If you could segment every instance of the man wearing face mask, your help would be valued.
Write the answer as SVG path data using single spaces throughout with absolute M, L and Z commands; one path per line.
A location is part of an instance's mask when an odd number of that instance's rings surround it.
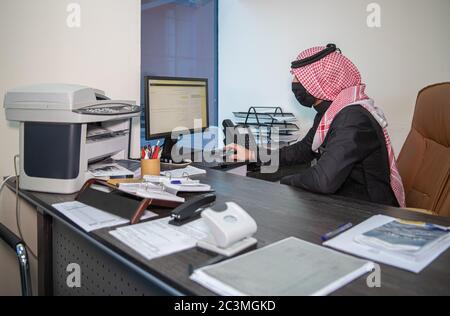
M 303 51 L 292 65 L 293 82 L 292 90 L 300 105 L 313 108 L 317 112 L 312 127 L 302 141 L 280 150 L 280 166 L 308 163 L 317 160 L 313 166 L 294 175 L 282 179 L 281 183 L 301 188 L 310 191 L 323 194 L 335 194 L 392 206 L 405 206 L 404 189 L 397 168 L 394 155 L 386 128 L 387 122 L 383 113 L 365 93 L 365 85 L 361 83 L 361 76 L 356 66 L 339 51 L 333 43 L 325 47 L 316 47 Z M 238 160 L 254 160 L 258 153 L 249 151 L 237 145 L 230 145 L 228 149 L 234 149 L 237 153 L 234 158 Z

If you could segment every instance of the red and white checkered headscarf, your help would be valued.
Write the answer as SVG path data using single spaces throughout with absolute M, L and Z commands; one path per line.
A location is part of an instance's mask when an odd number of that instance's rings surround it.
M 365 94 L 365 86 L 362 82 L 360 73 L 354 64 L 339 52 L 337 51 L 316 62 L 306 66 L 292 69 L 292 72 L 309 93 L 315 97 L 322 100 L 332 101 L 332 103 L 327 111 L 324 115 L 317 129 L 313 143 L 312 150 L 316 152 L 323 143 L 334 119 L 341 110 L 351 105 L 359 104 L 373 115 L 373 116 L 383 128 L 390 166 L 390 184 L 400 206 L 405 208 L 405 195 L 402 180 L 396 164 L 395 156 L 387 129 L 387 122 L 382 110 L 375 105 L 374 101 Z M 301 52 L 297 59 L 301 60 L 314 55 L 325 49 L 327 47 L 314 47 Z

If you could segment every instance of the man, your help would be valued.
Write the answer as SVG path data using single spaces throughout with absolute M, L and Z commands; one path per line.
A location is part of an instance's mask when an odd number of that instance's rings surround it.
M 295 144 L 280 150 L 280 166 L 307 163 L 318 160 L 313 166 L 299 173 L 282 179 L 281 183 L 301 188 L 310 191 L 323 194 L 335 194 L 387 205 L 405 207 L 404 191 L 401 178 L 398 172 L 394 154 L 386 128 L 387 123 L 383 113 L 365 93 L 365 85 L 361 83 L 361 76 L 356 66 L 337 49 L 335 45 L 330 44 L 326 47 L 314 47 L 301 52 L 297 60 L 291 64 L 293 77 L 292 90 L 299 103 L 307 107 L 313 107 L 317 112 L 313 125 L 304 139 Z M 257 153 L 249 151 L 237 145 L 231 145 L 228 149 L 234 149 L 237 153 L 233 158 L 240 160 L 251 160 L 256 158 Z

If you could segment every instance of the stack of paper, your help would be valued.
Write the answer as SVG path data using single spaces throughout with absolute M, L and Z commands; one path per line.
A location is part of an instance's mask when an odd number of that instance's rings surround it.
M 105 128 L 97 127 L 99 126 L 88 125 L 87 136 L 88 140 L 90 138 L 102 136 L 107 135 L 109 135 L 113 133 L 114 132 Z
M 166 218 L 136 225 L 123 227 L 110 231 L 110 234 L 129 247 L 147 259 L 150 260 L 195 247 L 198 241 L 207 237 L 209 233 L 209 229 L 206 223 L 202 219 L 180 226 L 174 226 L 169 224 L 170 219 Z
M 118 178 L 133 178 L 135 173 L 123 167 L 116 163 L 97 163 L 89 166 L 88 170 L 94 177 L 99 179 L 106 180 Z
M 444 230 L 426 229 L 402 223 L 396 219 L 391 217 L 378 215 L 371 218 L 333 239 L 324 243 L 324 245 L 359 256 L 404 269 L 412 272 L 419 273 L 445 251 L 450 247 L 450 234 Z
M 133 172 L 134 176 L 136 179 L 141 177 L 141 165 L 140 161 L 130 160 L 126 160 L 116 160 L 115 162 L 119 165 L 127 169 L 132 172 Z
M 351 282 L 374 268 L 373 263 L 353 257 L 291 237 L 276 243 L 218 264 L 196 270 L 190 278 L 195 281 L 220 295 L 231 296 L 297 296 L 312 295 L 316 296 L 327 295 Z

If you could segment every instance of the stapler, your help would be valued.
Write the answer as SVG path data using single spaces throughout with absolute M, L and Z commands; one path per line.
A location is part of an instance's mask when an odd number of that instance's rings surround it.
M 211 232 L 208 237 L 202 240 L 198 241 L 197 246 L 203 249 L 220 254 L 227 257 L 231 257 L 242 252 L 248 248 L 257 244 L 257 240 L 252 237 L 257 231 L 257 225 L 253 218 L 240 206 L 233 202 L 227 202 L 227 203 L 208 208 L 201 213 L 201 217 L 205 220 Z
M 203 209 L 209 206 L 216 201 L 216 195 L 212 193 L 205 194 L 199 195 L 189 200 L 172 211 L 171 216 L 172 220 L 168 223 L 176 226 L 181 226 L 199 218 Z

